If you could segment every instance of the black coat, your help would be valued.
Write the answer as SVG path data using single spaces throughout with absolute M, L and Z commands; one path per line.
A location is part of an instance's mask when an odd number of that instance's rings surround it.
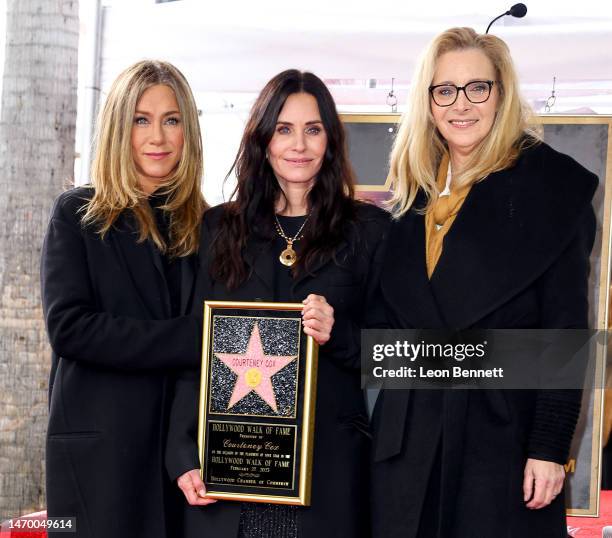
M 312 274 L 296 278 L 291 297 L 284 297 L 283 301 L 300 302 L 310 294 L 324 295 L 334 309 L 335 323 L 330 341 L 319 349 L 319 358 L 311 505 L 297 510 L 298 534 L 300 538 L 349 538 L 369 536 L 368 477 L 367 471 L 370 451 L 369 430 L 363 392 L 360 387 L 360 328 L 365 306 L 375 291 L 380 263 L 382 237 L 388 225 L 388 214 L 375 206 L 359 204 L 357 226 L 336 253 L 339 265 L 331 261 L 313 268 Z M 272 248 L 274 242 L 253 237 L 248 242 L 244 259 L 253 273 L 243 284 L 231 292 L 220 282 L 212 282 L 208 274 L 209 259 L 202 260 L 199 276 L 199 287 L 193 306 L 206 300 L 268 301 L 274 298 L 274 264 L 278 263 L 279 252 Z M 199 467 L 196 443 L 198 392 L 198 382 L 192 378 L 177 382 L 175 404 L 172 411 L 167 458 L 170 475 L 174 479 L 189 470 Z M 242 503 L 229 501 L 219 501 L 206 507 L 185 507 L 185 536 L 207 536 L 236 538 Z M 206 254 L 204 245 L 213 238 L 224 206 L 220 206 L 207 212 L 204 216 L 201 253 Z
M 543 144 L 523 151 L 514 167 L 494 174 L 473 186 L 444 241 L 442 254 L 430 280 L 425 269 L 425 217 L 412 209 L 392 225 L 380 280 L 388 326 L 395 328 L 586 328 L 588 324 L 588 293 L 589 257 L 594 240 L 595 222 L 591 200 L 598 183 L 596 177 L 570 158 Z M 565 538 L 564 498 L 562 494 L 548 507 L 536 511 L 524 508 L 522 484 L 527 457 L 565 463 L 580 404 L 579 391 L 505 391 L 497 390 L 413 391 L 387 390 L 378 399 L 374 415 L 373 517 L 375 537 L 416 537 L 420 512 L 431 476 L 442 482 L 439 512 L 443 537 Z
M 134 221 L 128 213 L 121 215 L 104 240 L 90 227 L 81 226 L 79 209 L 91 195 L 91 189 L 79 188 L 63 193 L 55 202 L 43 248 L 41 269 L 43 309 L 53 353 L 50 383 L 50 408 L 46 457 L 48 516 L 77 516 L 77 537 L 166 538 L 166 494 L 175 492 L 162 467 L 168 405 L 169 369 L 199 364 L 202 325 L 195 315 L 170 319 L 170 302 L 160 254 L 150 241 L 139 243 Z M 195 277 L 193 257 L 180 259 L 182 279 L 181 309 L 186 312 Z

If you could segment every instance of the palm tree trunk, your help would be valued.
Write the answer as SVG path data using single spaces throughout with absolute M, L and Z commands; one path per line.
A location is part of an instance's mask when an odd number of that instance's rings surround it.
M 61 191 L 66 180 L 73 177 L 75 139 L 78 31 L 78 0 L 7 0 L 6 51 L 0 110 L 0 520 L 44 508 L 44 437 L 47 419 L 47 392 L 50 355 L 41 312 L 39 282 L 39 266 L 41 245 L 53 199 Z

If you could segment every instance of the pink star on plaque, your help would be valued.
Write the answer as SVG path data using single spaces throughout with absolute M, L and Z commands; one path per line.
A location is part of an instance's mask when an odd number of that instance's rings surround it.
M 274 411 L 278 413 L 271 377 L 288 364 L 297 358 L 297 355 L 291 356 L 264 355 L 259 329 L 256 321 L 250 336 L 246 352 L 242 354 L 228 353 L 215 353 L 216 356 L 238 376 L 228 405 L 228 409 L 234 405 L 252 391 L 256 392 Z

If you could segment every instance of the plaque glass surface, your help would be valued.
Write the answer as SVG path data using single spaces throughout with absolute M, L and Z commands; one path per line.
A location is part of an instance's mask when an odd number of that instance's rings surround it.
M 299 303 L 280 303 L 205 301 L 204 309 L 203 347 L 198 436 L 202 478 L 207 488 L 207 497 L 228 500 L 275 503 L 309 506 L 310 500 L 318 346 L 315 341 L 303 332 L 301 313 L 303 305 Z

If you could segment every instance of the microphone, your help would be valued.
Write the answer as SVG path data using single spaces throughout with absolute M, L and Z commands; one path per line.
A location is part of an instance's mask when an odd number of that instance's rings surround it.
M 486 30 L 485 34 L 488 34 L 490 28 L 493 24 L 495 22 L 499 19 L 505 16 L 510 15 L 517 18 L 521 18 L 525 16 L 527 12 L 527 6 L 522 3 L 518 3 L 513 5 L 509 10 L 493 19 L 489 24 Z
M 527 12 L 527 7 L 525 4 L 521 3 L 517 3 L 511 7 L 508 13 L 512 16 L 517 18 L 521 18 L 525 16 Z

